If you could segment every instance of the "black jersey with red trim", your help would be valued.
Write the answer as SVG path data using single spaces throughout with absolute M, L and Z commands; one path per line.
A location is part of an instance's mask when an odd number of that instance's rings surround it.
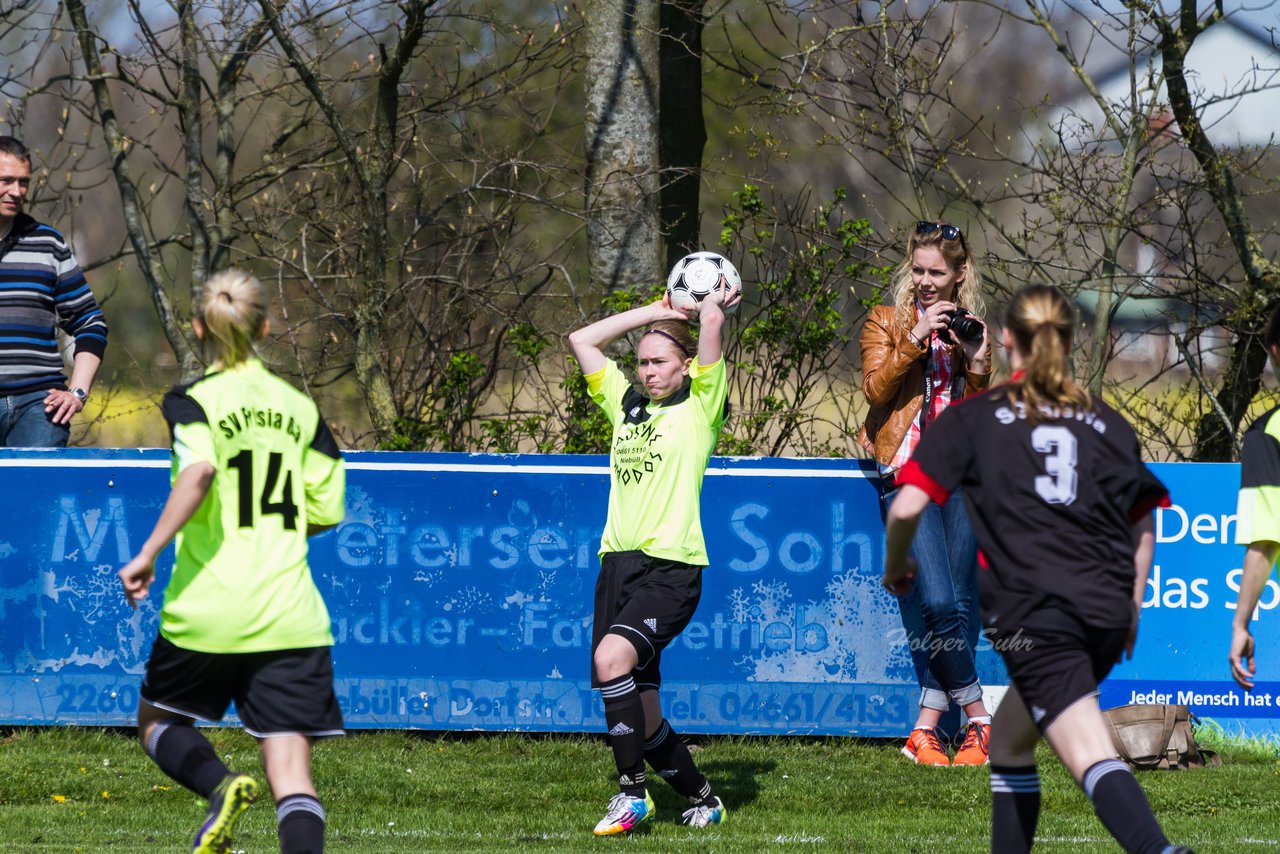
M 984 623 L 999 630 L 1019 626 L 1023 617 L 1050 598 L 1073 610 L 1088 624 L 1103 627 L 1129 626 L 1135 574 L 1131 525 L 1156 507 L 1169 505 L 1166 487 L 1142 464 L 1137 437 L 1128 423 L 1100 399 L 1086 411 L 1044 406 L 1036 423 L 1026 419 L 1024 405 L 1009 401 L 1008 386 L 999 386 L 948 408 L 924 433 L 914 455 L 898 475 L 898 484 L 915 484 L 941 505 L 956 488 L 962 488 L 980 550 L 980 586 Z

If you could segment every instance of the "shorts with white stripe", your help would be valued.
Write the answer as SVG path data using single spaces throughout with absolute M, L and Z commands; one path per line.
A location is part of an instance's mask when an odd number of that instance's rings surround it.
M 639 551 L 605 553 L 601 559 L 601 569 L 596 585 L 592 645 L 592 656 L 606 634 L 613 634 L 626 639 L 636 650 L 639 663 L 633 674 L 638 691 L 655 690 L 661 685 L 660 664 L 662 650 L 673 641 L 688 624 L 695 612 L 701 595 L 701 567 L 652 557 Z M 601 687 L 592 668 L 592 687 Z

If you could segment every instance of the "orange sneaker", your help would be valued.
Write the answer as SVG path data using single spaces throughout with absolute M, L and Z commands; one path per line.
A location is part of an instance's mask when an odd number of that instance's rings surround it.
M 938 766 L 950 766 L 952 763 L 936 734 L 935 730 L 931 728 L 919 728 L 912 731 L 905 745 L 902 749 L 903 754 L 918 764 Z
M 957 751 L 952 764 L 958 766 L 982 766 L 988 764 L 988 745 L 990 733 L 990 725 L 977 722 L 969 722 L 961 747 Z

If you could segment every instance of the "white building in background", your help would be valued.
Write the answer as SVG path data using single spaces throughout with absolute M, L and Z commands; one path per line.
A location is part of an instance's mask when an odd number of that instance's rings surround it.
M 1275 6 L 1266 14 L 1238 9 L 1197 37 L 1186 61 L 1187 80 L 1202 125 L 1215 147 L 1236 149 L 1263 148 L 1280 144 L 1280 17 Z M 1130 267 L 1147 281 L 1144 297 L 1122 299 L 1113 315 L 1112 335 L 1116 366 L 1123 374 L 1126 364 L 1146 370 L 1178 363 L 1181 358 L 1176 338 L 1186 340 L 1187 326 L 1179 319 L 1181 304 L 1177 300 L 1159 297 L 1161 274 L 1177 267 L 1178 260 L 1159 256 L 1150 243 L 1138 246 Z M 1158 46 L 1131 58 L 1121 58 L 1116 64 L 1094 73 L 1093 80 L 1104 99 L 1127 121 L 1134 102 L 1146 115 L 1149 128 L 1172 143 L 1180 135 L 1171 113 Z M 1050 112 L 1043 131 L 1069 149 L 1116 144 L 1094 99 L 1082 92 Z M 1207 373 L 1214 373 L 1226 365 L 1221 355 L 1232 337 L 1222 328 L 1209 328 L 1185 344 Z M 1091 316 L 1097 293 L 1081 292 L 1076 302 L 1086 317 Z
M 1268 146 L 1280 139 L 1280 46 L 1276 20 L 1270 32 L 1247 22 L 1239 15 L 1233 13 L 1198 36 L 1186 60 L 1188 82 L 1203 125 L 1214 145 L 1235 148 Z M 1154 127 L 1165 127 L 1173 122 L 1158 48 L 1138 55 L 1132 67 L 1128 59 L 1093 78 L 1103 98 L 1125 116 L 1132 96 L 1131 76 L 1137 87 L 1137 102 L 1150 110 L 1149 120 Z M 1092 139 L 1103 126 L 1102 112 L 1092 97 L 1083 95 L 1066 102 L 1050 114 L 1049 128 L 1063 128 L 1063 141 L 1070 144 L 1081 139 Z

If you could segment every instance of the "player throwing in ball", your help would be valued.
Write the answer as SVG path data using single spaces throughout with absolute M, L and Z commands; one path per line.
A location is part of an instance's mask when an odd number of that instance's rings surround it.
M 333 688 L 330 617 L 309 569 L 307 537 L 338 524 L 344 515 L 344 467 L 336 443 L 312 400 L 269 372 L 254 353 L 254 344 L 268 332 L 267 299 L 260 282 L 243 272 L 231 270 L 213 275 L 202 288 L 192 326 L 211 364 L 203 377 L 167 392 L 161 407 L 172 434 L 172 489 L 153 531 L 134 558 L 118 572 L 132 606 L 148 595 L 157 556 L 176 536 L 176 560 L 140 693 L 138 731 L 143 748 L 166 774 L 209 801 L 209 813 L 194 842 L 194 852 L 230 852 L 233 825 L 259 793 L 255 779 L 229 770 L 193 722 L 220 720 L 233 699 L 246 730 L 258 738 L 266 774 L 276 805 L 282 854 L 323 851 L 325 814 L 311 779 L 312 739 L 343 734 L 343 721 Z
M 612 424 L 609 504 L 600 548 L 601 570 L 596 584 L 592 647 L 592 685 L 601 691 L 620 790 L 593 831 L 598 835 L 620 834 L 653 817 L 654 803 L 647 790 L 645 761 L 691 803 L 683 822 L 696 828 L 722 824 L 727 812 L 679 736 L 662 716 L 659 700 L 661 654 L 691 620 L 701 596 L 701 571 L 708 563 L 700 519 L 700 494 L 703 477 L 727 412 L 727 374 L 722 354 L 723 292 L 715 291 L 696 306 L 701 331 L 695 344 L 686 313 L 672 308 L 666 299 L 600 320 L 569 335 L 569 344 L 584 374 L 590 394 Z M 603 351 L 616 339 L 644 327 L 636 351 L 643 392 L 635 390 L 619 368 Z
M 989 745 L 992 798 L 992 851 L 1023 852 L 1031 849 L 1040 808 L 1040 783 L 1033 753 L 1042 734 L 1091 800 L 1099 819 L 1126 851 L 1148 854 L 1187 850 L 1170 846 L 1132 772 L 1118 759 L 1097 700 L 1098 683 L 1122 657 L 1132 655 L 1144 588 L 1154 549 L 1152 509 L 1167 504 L 1167 490 L 1141 462 L 1136 434 L 1119 415 L 1070 379 L 1067 362 L 1076 317 L 1060 290 L 1039 284 L 1019 290 L 1008 307 L 1002 339 L 1015 373 L 1009 382 L 948 408 L 930 428 L 897 478 L 902 490 L 888 511 L 884 586 L 898 595 L 910 590 L 915 569 L 907 551 L 920 516 L 930 502 L 944 504 L 951 492 L 962 486 L 979 545 L 981 610 L 986 630 L 1005 660 L 1012 684 L 995 713 Z

